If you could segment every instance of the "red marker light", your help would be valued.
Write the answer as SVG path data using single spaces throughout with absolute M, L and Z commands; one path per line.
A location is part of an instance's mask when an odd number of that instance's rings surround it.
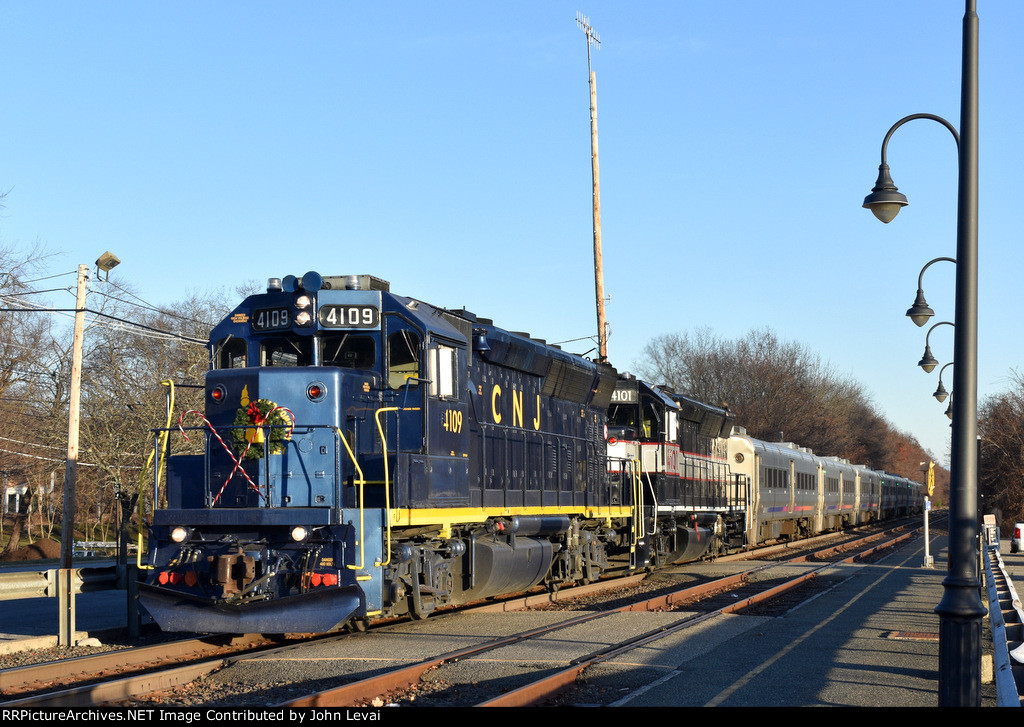
M 617 443 L 617 439 L 614 437 L 612 437 L 608 439 L 608 443 L 612 445 L 616 444 Z

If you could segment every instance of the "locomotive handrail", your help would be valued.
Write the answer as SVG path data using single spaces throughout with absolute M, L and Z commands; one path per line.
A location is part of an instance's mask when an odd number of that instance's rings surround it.
M 632 474 L 634 513 L 631 519 L 631 528 L 633 532 L 633 539 L 631 559 L 635 557 L 636 544 L 646 536 L 646 524 L 644 516 L 643 499 L 643 482 L 641 470 L 643 461 L 630 459 L 630 470 Z
M 384 479 L 385 511 L 385 532 L 386 558 L 376 563 L 377 566 L 382 567 L 390 564 L 391 521 L 390 506 L 390 488 L 386 437 L 380 417 L 381 413 L 407 411 L 420 411 L 420 407 L 383 407 L 375 410 L 375 419 L 382 444 Z
M 655 513 L 657 513 L 658 504 L 656 492 L 650 469 L 648 468 L 644 458 L 645 451 L 642 443 L 640 449 L 640 455 L 639 466 L 641 470 L 641 484 L 644 476 L 646 477 L 648 488 L 650 489 Z M 663 448 L 660 442 L 653 453 L 656 459 L 660 449 L 663 453 Z M 654 464 L 656 471 L 658 464 L 656 460 Z
M 606 461 L 619 463 L 622 468 L 623 476 L 629 471 L 633 505 L 633 515 L 630 519 L 630 528 L 632 535 L 632 541 L 630 545 L 630 556 L 632 565 L 636 550 L 636 545 L 646 534 L 645 524 L 643 514 L 643 482 L 640 471 L 642 466 L 641 460 L 628 457 L 608 457 Z
M 363 473 L 355 455 L 345 436 L 338 427 L 333 427 L 334 432 L 341 440 L 352 461 L 358 476 L 357 486 L 358 484 L 359 534 L 358 536 L 360 547 L 359 565 L 346 565 L 347 568 L 354 570 L 362 570 L 365 566 L 365 556 L 364 517 L 364 489 L 365 481 Z M 386 468 L 386 450 L 385 452 L 385 470 Z
M 139 527 L 137 554 L 137 567 L 142 570 L 153 569 L 153 566 L 142 564 L 143 544 L 143 530 L 141 526 L 144 521 L 144 499 L 142 495 L 142 485 L 148 469 L 157 455 L 158 447 L 161 453 L 165 451 L 172 418 L 174 398 L 174 380 L 164 380 L 159 383 L 169 388 L 166 396 L 167 404 L 167 422 L 164 429 L 164 433 L 157 440 L 140 475 L 139 486 L 138 509 Z M 157 499 L 159 491 L 159 474 L 163 464 L 163 457 L 157 460 L 157 465 L 154 471 L 154 511 L 157 507 L 158 503 Z

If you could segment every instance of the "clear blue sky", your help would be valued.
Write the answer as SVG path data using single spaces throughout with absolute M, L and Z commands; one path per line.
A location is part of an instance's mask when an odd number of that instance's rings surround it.
M 892 123 L 909 113 L 932 112 L 959 124 L 962 1 L 689 0 L 678 2 L 174 2 L 8 2 L 0 22 L 0 190 L 9 190 L 0 224 L 0 241 L 61 251 L 51 272 L 66 272 L 110 249 L 123 260 L 118 276 L 151 303 L 168 303 L 188 293 L 314 270 L 327 274 L 369 273 L 390 280 L 394 291 L 490 317 L 498 324 L 556 342 L 595 334 L 586 41 L 574 18 L 587 14 L 603 43 L 596 53 L 605 277 L 612 363 L 630 371 L 652 336 L 706 326 L 729 338 L 769 325 L 784 339 L 801 341 L 865 386 L 884 415 L 946 461 L 950 429 L 932 394 L 937 380 L 916 367 L 926 335 L 905 318 L 921 267 L 931 258 L 955 255 L 956 153 L 952 136 L 936 122 L 916 121 L 899 130 L 888 148 L 893 178 L 912 203 L 887 227 L 859 206 L 876 178 L 881 140 Z M 1002 390 L 1023 356 L 1020 326 L 1010 311 L 1019 290 L 1019 233 L 1024 3 L 981 1 L 980 395 Z M 937 264 L 925 275 L 925 291 L 939 321 L 953 318 L 953 265 Z M 952 358 L 952 329 L 944 325 L 931 334 L 932 349 L 943 364 Z

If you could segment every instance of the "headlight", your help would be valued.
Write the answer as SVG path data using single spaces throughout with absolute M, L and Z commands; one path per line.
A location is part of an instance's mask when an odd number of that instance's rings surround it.
M 311 317 L 309 311 L 300 311 L 295 317 L 295 323 L 300 326 L 308 326 L 311 321 Z
M 295 301 L 295 307 L 300 310 L 309 308 L 311 304 L 311 298 L 306 295 L 300 295 Z
M 170 535 L 171 540 L 176 543 L 183 543 L 188 537 L 190 532 L 188 528 L 180 526 L 176 526 L 171 530 Z
M 301 526 L 295 526 L 291 531 L 291 538 L 296 542 L 300 542 L 306 539 L 309 533 L 305 527 Z

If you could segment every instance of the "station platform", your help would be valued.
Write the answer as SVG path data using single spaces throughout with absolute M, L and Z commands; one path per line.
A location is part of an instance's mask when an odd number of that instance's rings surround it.
M 932 529 L 930 550 L 935 565 L 924 567 L 924 539 L 919 537 L 877 563 L 840 566 L 841 576 L 832 588 L 779 617 L 731 616 L 729 628 L 708 629 L 703 638 L 688 637 L 666 646 L 648 664 L 608 662 L 587 679 L 597 689 L 602 683 L 624 695 L 611 704 L 621 707 L 788 707 L 811 706 L 928 708 L 938 706 L 939 619 L 934 610 L 943 595 L 942 582 L 946 575 L 946 533 Z M 983 622 L 982 707 L 996 706 L 996 691 L 992 676 L 992 643 L 987 618 Z M 1020 574 L 1024 578 L 1024 554 L 1019 557 Z

